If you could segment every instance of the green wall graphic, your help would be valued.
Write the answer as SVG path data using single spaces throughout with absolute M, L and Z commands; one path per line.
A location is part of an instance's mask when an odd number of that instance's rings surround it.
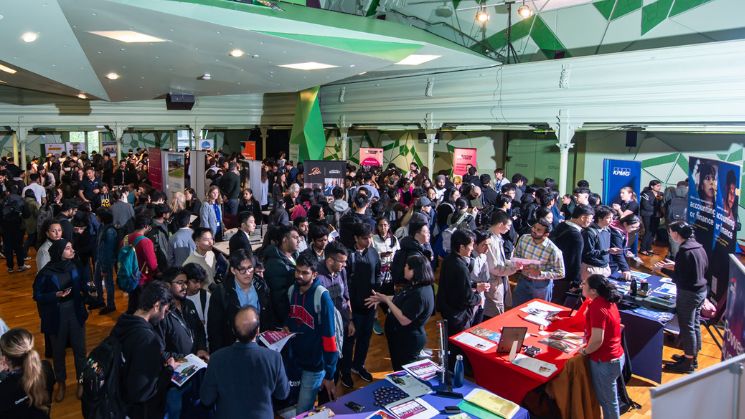
M 313 160 L 319 160 L 323 159 L 326 146 L 326 136 L 324 130 L 319 103 L 318 95 L 320 87 L 316 86 L 299 92 L 295 115 L 290 137 L 290 147 L 296 146 L 298 149 L 298 161 Z

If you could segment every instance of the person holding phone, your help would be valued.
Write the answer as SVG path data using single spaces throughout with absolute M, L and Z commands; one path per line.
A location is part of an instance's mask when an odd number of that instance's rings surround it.
M 64 399 L 66 389 L 65 382 L 67 377 L 65 360 L 67 343 L 70 342 L 73 350 L 76 376 L 80 375 L 85 365 L 86 357 L 85 332 L 85 323 L 88 316 L 84 303 L 87 291 L 78 268 L 73 261 L 75 254 L 72 243 L 63 238 L 53 242 L 49 249 L 50 261 L 36 276 L 33 286 L 33 297 L 36 302 L 41 320 L 41 331 L 50 336 L 53 348 L 53 362 L 57 387 L 54 398 L 58 403 Z

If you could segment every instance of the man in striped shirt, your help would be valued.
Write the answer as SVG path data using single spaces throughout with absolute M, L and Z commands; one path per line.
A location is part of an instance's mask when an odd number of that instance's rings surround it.
M 539 298 L 551 302 L 553 283 L 553 279 L 564 278 L 565 270 L 562 253 L 552 241 L 548 238 L 552 230 L 552 225 L 541 218 L 533 224 L 530 234 L 526 234 L 520 237 L 515 247 L 514 258 L 518 258 L 539 261 L 539 264 L 527 264 L 518 275 L 518 283 L 513 294 L 513 304 L 517 306 L 534 298 Z

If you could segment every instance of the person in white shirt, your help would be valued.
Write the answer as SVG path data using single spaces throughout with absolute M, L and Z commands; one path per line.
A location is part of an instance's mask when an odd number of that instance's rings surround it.
M 506 307 L 512 306 L 512 299 L 508 277 L 522 268 L 521 264 L 515 263 L 508 259 L 511 255 L 506 254 L 504 248 L 504 240 L 501 236 L 510 231 L 512 224 L 512 220 L 509 214 L 500 210 L 496 210 L 492 216 L 489 231 L 492 235 L 488 243 L 488 249 L 486 261 L 490 279 L 490 288 L 485 294 L 484 319 L 488 319 L 498 315 L 504 313 Z
M 44 187 L 39 183 L 39 173 L 32 173 L 29 177 L 31 183 L 22 190 L 21 196 L 25 196 L 26 190 L 33 190 L 36 200 L 40 205 L 44 205 L 46 202 L 46 191 Z
M 187 298 L 193 302 L 196 308 L 197 314 L 207 334 L 207 325 L 209 305 L 211 293 L 202 287 L 207 278 L 207 274 L 203 267 L 195 263 L 187 263 L 182 267 L 182 271 L 187 277 Z
M 206 274 L 206 279 L 202 283 L 202 288 L 206 290 L 214 283 L 214 278 L 217 259 L 215 254 L 212 249 L 214 242 L 212 231 L 206 227 L 199 227 L 195 229 L 192 237 L 196 245 L 196 250 L 189 255 L 182 266 L 184 266 L 190 263 L 195 263 L 204 269 Z

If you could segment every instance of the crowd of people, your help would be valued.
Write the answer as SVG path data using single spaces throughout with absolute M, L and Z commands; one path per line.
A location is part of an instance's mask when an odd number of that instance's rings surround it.
M 48 156 L 45 161 L 33 160 L 24 170 L 4 159 L 0 163 L 3 250 L 9 273 L 28 270 L 28 249 L 36 248 L 37 274 L 32 287 L 52 368 L 44 368 L 29 331 L 13 328 L 0 339 L 5 372 L 0 382 L 0 412 L 29 412 L 45 418 L 52 402 L 66 398 L 66 347 L 72 347 L 76 377 L 80 377 L 90 362 L 85 352 L 86 320 L 91 309 L 102 315 L 116 314 L 115 285 L 127 290 L 128 302 L 111 333 L 123 355 L 119 393 L 129 417 L 269 417 L 279 408 L 295 404 L 298 413 L 335 397 L 337 383 L 353 389 L 353 375 L 366 382 L 374 380 L 366 365 L 372 334 L 385 334 L 393 370 L 426 356 L 426 323 L 436 311 L 446 320 L 449 337 L 536 297 L 561 304 L 570 296 L 581 294 L 593 301 L 588 312 L 587 345 L 582 351 L 592 360 L 592 377 L 606 418 L 618 416 L 618 401 L 612 389 L 622 365 L 618 295 L 607 276 L 629 280 L 636 253 L 651 254 L 661 219 L 666 218 L 671 260 L 657 267 L 669 270 L 679 287 L 678 306 L 685 353 L 667 367 L 672 371 L 692 372 L 701 346 L 698 311 L 706 292 L 706 262 L 689 226 L 675 217 L 676 198 L 687 194 L 685 181 L 665 193 L 656 179 L 637 197 L 631 188 L 622 189 L 618 198 L 606 204 L 581 180 L 572 194 L 559 196 L 553 178 L 534 185 L 517 172 L 508 179 L 503 169 L 481 174 L 472 166 L 461 179 L 444 170 L 432 177 L 426 167 L 359 168 L 349 164 L 343 186 L 329 192 L 303 187 L 303 168 L 282 156 L 263 162 L 260 192 L 247 188 L 247 174 L 236 155 L 208 154 L 206 195 L 201 200 L 191 186 L 168 197 L 147 181 L 147 152 L 136 149 L 117 163 L 107 154 Z M 180 387 L 169 382 L 173 370 L 187 353 L 208 361 L 206 373 Z M 255 343 L 260 332 L 277 330 L 295 333 L 280 355 Z M 227 255 L 214 249 L 215 241 L 229 241 Z M 137 262 L 134 271 L 121 268 L 128 257 Z M 256 237 L 259 223 L 266 227 L 266 235 Z M 643 225 L 641 245 L 637 247 L 637 233 Z M 85 399 L 82 383 L 75 393 Z

